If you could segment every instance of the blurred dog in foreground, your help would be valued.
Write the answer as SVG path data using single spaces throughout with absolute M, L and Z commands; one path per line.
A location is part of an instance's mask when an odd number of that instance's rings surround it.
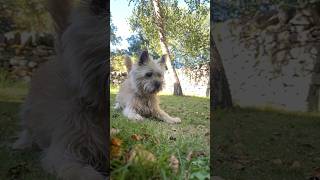
M 152 60 L 147 51 L 143 51 L 137 63 L 132 65 L 131 59 L 129 57 L 125 57 L 125 63 L 128 73 L 128 77 L 122 85 L 116 98 L 115 109 L 122 109 L 124 116 L 131 120 L 135 120 L 139 121 L 143 120 L 143 116 L 146 117 L 153 117 L 168 123 L 179 123 L 181 122 L 180 118 L 170 116 L 160 108 L 157 93 L 163 89 L 164 83 L 164 73 L 165 67 L 166 55 L 164 55 L 157 61 Z
M 106 101 L 105 97 L 107 78 L 107 34 L 106 11 L 102 6 L 105 1 L 81 0 L 79 4 L 73 2 L 69 0 L 48 0 L 48 9 L 54 20 L 56 27 L 57 36 L 56 43 L 56 58 L 49 61 L 41 66 L 33 76 L 29 93 L 24 105 L 21 113 L 23 130 L 20 135 L 18 140 L 14 143 L 13 148 L 18 149 L 23 149 L 31 146 L 35 144 L 43 150 L 42 164 L 45 170 L 65 180 L 103 180 L 108 172 L 107 168 L 108 156 L 107 149 L 108 137 L 106 119 Z

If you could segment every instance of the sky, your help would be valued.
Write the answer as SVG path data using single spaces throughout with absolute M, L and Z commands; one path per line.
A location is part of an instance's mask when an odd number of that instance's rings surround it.
M 119 45 L 115 46 L 111 44 L 111 48 L 112 50 L 117 49 L 127 49 L 128 47 L 128 43 L 126 39 L 131 36 L 134 33 L 130 31 L 130 26 L 128 20 L 128 19 L 132 13 L 133 9 L 133 3 L 130 4 L 130 7 L 129 5 L 129 1 L 127 0 L 111 0 L 110 4 L 111 18 L 111 19 L 113 23 L 117 28 L 117 30 L 116 35 L 121 37 L 122 39 L 121 43 Z
M 128 43 L 126 39 L 130 37 L 130 36 L 134 34 L 131 30 L 128 19 L 132 14 L 133 8 L 133 4 L 135 3 L 131 3 L 129 7 L 129 0 L 111 0 L 110 3 L 111 18 L 112 22 L 117 28 L 116 35 L 121 37 L 122 39 L 121 43 L 119 45 L 115 46 L 111 44 L 111 50 L 120 49 L 127 49 L 128 47 Z M 178 0 L 179 6 L 183 6 L 187 7 L 183 0 Z

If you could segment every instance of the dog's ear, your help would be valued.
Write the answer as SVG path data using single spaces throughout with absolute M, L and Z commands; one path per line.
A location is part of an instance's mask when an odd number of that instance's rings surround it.
M 164 55 L 163 54 L 159 61 L 159 65 L 160 63 L 161 65 L 166 63 L 167 58 L 167 54 Z
M 141 53 L 138 63 L 141 67 L 141 65 L 145 65 L 149 60 L 149 55 L 147 50 L 145 50 Z
M 125 62 L 124 61 L 127 71 L 128 74 L 131 70 L 132 66 L 132 62 L 130 57 L 126 55 L 124 58 Z
M 168 58 L 168 56 L 166 53 L 165 55 L 161 55 L 163 56 L 159 59 L 158 63 L 161 67 L 166 69 L 167 70 L 166 62 Z

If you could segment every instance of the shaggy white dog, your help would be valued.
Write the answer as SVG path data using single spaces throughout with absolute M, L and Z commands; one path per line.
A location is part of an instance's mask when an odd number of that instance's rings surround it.
M 32 78 L 30 91 L 23 108 L 21 114 L 23 130 L 19 138 L 13 146 L 16 149 L 21 149 L 29 147 L 33 144 L 38 145 L 43 151 L 42 163 L 45 170 L 67 180 L 102 180 L 107 173 L 107 165 L 109 157 L 107 150 L 108 143 L 107 114 L 106 88 L 108 67 L 107 64 L 107 56 L 109 50 L 107 44 L 108 36 L 107 28 L 106 11 L 101 3 L 96 1 L 83 0 L 74 8 L 75 3 L 67 0 L 49 0 L 48 7 L 56 26 L 57 37 L 56 46 L 56 51 L 57 55 L 55 59 L 49 61 L 41 66 Z

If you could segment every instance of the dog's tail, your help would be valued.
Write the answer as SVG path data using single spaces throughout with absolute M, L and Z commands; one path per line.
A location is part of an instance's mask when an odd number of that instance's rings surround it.
M 70 23 L 70 16 L 72 7 L 74 2 L 72 1 L 74 0 L 47 0 L 47 7 L 48 11 L 51 15 L 53 19 L 55 28 L 57 34 L 59 39 Z
M 132 66 L 132 62 L 130 57 L 126 55 L 124 58 L 124 61 L 127 71 L 128 74 L 131 70 Z

